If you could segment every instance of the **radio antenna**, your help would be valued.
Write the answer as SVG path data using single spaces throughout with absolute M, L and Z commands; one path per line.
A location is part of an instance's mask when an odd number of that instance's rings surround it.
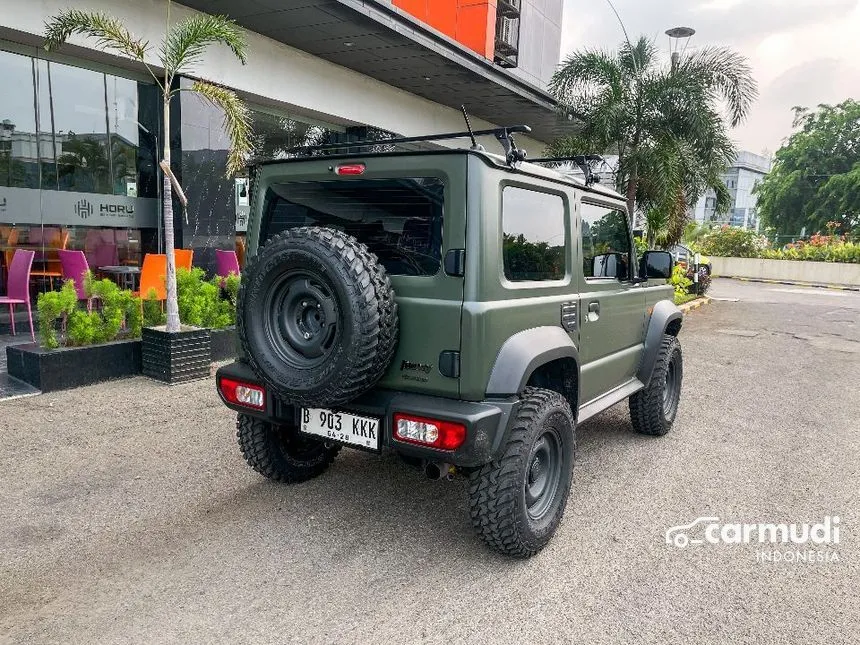
M 466 125 L 472 144 L 471 149 L 476 150 L 483 151 L 484 147 L 477 143 L 470 121 L 465 105 L 461 105 L 461 109 Z

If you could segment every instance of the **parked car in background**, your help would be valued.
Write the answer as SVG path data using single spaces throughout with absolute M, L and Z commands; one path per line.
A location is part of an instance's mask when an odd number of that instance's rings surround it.
M 670 248 L 669 251 L 673 256 L 676 264 L 680 265 L 686 268 L 692 263 L 695 252 L 688 247 L 682 244 L 678 244 Z M 707 275 L 711 275 L 712 269 L 710 257 L 700 254 L 699 261 L 700 267 L 704 269 Z

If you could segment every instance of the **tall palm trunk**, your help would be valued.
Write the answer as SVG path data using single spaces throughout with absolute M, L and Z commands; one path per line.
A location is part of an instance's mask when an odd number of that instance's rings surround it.
M 163 172 L 163 206 L 165 251 L 167 260 L 166 291 L 166 331 L 171 333 L 180 331 L 180 323 L 178 307 L 175 259 L 174 248 L 174 222 L 172 192 L 172 184 L 167 174 Z M 163 158 L 169 168 L 171 162 L 170 139 L 170 100 L 168 87 L 164 100 L 164 112 L 163 116 L 164 128 L 164 143 Z
M 634 164 L 629 177 L 628 180 L 626 192 L 626 198 L 630 228 L 633 229 L 635 224 L 636 195 L 638 186 L 638 170 Z

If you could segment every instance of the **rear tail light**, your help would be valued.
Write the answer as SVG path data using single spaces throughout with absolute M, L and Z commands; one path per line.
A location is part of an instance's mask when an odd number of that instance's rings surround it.
M 221 378 L 219 385 L 221 393 L 228 402 L 238 405 L 254 409 L 261 410 L 265 409 L 265 389 L 261 386 L 234 380 L 227 378 Z
M 446 421 L 404 414 L 396 413 L 394 417 L 394 438 L 401 441 L 444 450 L 455 450 L 463 444 L 466 438 L 466 427 L 462 424 Z
M 354 163 L 352 164 L 342 164 L 337 166 L 335 170 L 337 175 L 360 175 L 364 173 L 366 167 L 364 163 Z

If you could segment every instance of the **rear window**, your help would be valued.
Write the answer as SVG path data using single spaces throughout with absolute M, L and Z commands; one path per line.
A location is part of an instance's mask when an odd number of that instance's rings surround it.
M 440 267 L 441 259 L 444 182 L 437 177 L 370 179 L 294 182 L 273 185 L 268 191 L 261 231 L 261 243 L 286 229 L 304 226 L 322 226 L 341 230 L 356 238 L 376 254 L 388 273 L 395 275 L 420 276 L 436 275 Z

